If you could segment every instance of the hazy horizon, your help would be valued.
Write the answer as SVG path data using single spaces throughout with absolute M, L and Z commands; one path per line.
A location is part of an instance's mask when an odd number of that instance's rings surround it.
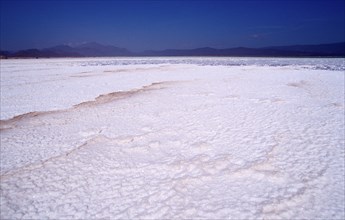
M 335 42 L 317 43 L 313 44 L 307 43 L 303 44 L 299 44 L 275 45 L 269 45 L 253 47 L 249 47 L 240 45 L 224 48 L 218 47 L 210 47 L 206 45 L 204 46 L 189 48 L 166 48 L 154 50 L 151 51 L 177 50 L 189 50 L 203 48 L 224 49 L 228 49 L 240 47 L 247 48 L 256 48 L 258 49 L 267 47 L 284 46 L 306 45 L 319 45 L 328 44 L 341 43 L 345 42 L 345 41 L 340 41 L 342 42 Z M 87 41 L 83 42 L 77 43 L 70 44 L 72 43 L 63 43 L 56 45 L 51 45 L 46 47 L 36 48 L 23 48 L 15 50 L 3 50 L 1 47 L 1 51 L 17 52 L 18 51 L 24 50 L 37 49 L 39 50 L 52 48 L 56 46 L 63 46 L 76 47 L 80 45 L 91 43 L 96 43 L 105 46 L 114 46 L 120 48 L 127 49 L 131 52 L 138 53 L 148 51 L 152 50 L 151 49 L 141 50 L 131 50 L 120 45 L 105 44 L 93 41 Z

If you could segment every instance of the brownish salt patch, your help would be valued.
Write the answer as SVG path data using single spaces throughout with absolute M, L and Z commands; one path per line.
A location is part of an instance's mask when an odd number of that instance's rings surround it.
M 127 91 L 114 92 L 100 95 L 93 100 L 84 102 L 77 104 L 70 108 L 66 109 L 47 111 L 36 111 L 23 114 L 15 116 L 12 118 L 5 120 L 0 120 L 0 131 L 11 129 L 16 127 L 17 123 L 22 122 L 20 121 L 28 120 L 51 114 L 61 113 L 87 107 L 92 107 L 103 104 L 115 101 L 121 99 L 128 98 L 140 94 L 144 92 L 163 89 L 163 85 L 173 84 L 177 82 L 171 81 L 165 81 L 163 82 L 156 82 L 138 89 L 135 89 Z
M 301 88 L 307 84 L 307 82 L 303 80 L 302 80 L 298 82 L 289 83 L 286 85 L 293 87 Z

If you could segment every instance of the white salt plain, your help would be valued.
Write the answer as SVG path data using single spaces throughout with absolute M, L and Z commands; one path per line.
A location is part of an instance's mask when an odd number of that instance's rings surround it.
M 184 218 L 229 219 L 344 219 L 345 198 L 344 161 L 344 59 L 212 58 L 109 58 L 1 60 L 1 186 L 0 219 L 91 219 L 108 218 L 179 219 Z

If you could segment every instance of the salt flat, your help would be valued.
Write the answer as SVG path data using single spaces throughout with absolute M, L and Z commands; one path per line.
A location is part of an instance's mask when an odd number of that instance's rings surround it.
M 185 58 L 110 58 L 1 60 L 1 194 L 0 207 L 1 219 L 77 219 L 114 218 L 179 219 L 183 218 L 230 219 L 345 219 L 344 176 L 344 59 L 214 58 Z

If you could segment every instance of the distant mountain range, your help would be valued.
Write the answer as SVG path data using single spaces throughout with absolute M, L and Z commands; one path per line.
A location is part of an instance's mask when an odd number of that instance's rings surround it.
M 21 50 L 16 52 L 10 53 L 5 51 L 0 54 L 10 57 L 96 57 L 119 56 L 131 56 L 134 54 L 126 49 L 113 46 L 109 46 L 103 45 L 93 42 L 91 43 L 87 43 L 72 47 L 67 45 L 60 45 L 40 50 L 36 49 Z
M 40 49 L 33 49 L 21 50 L 16 52 L 0 51 L 1 58 L 7 57 L 12 58 L 19 57 L 35 58 L 54 57 L 115 57 L 119 56 L 123 57 L 128 56 L 219 56 L 244 57 L 248 56 L 255 57 L 345 57 L 345 42 L 328 44 L 310 45 L 276 46 L 272 47 L 254 48 L 240 47 L 224 49 L 217 49 L 208 47 L 192 49 L 172 49 L 157 51 L 154 50 L 135 53 L 123 48 L 107 45 L 103 45 L 94 42 L 90 43 L 87 43 L 76 46 L 59 45 L 54 47 L 38 50 Z

